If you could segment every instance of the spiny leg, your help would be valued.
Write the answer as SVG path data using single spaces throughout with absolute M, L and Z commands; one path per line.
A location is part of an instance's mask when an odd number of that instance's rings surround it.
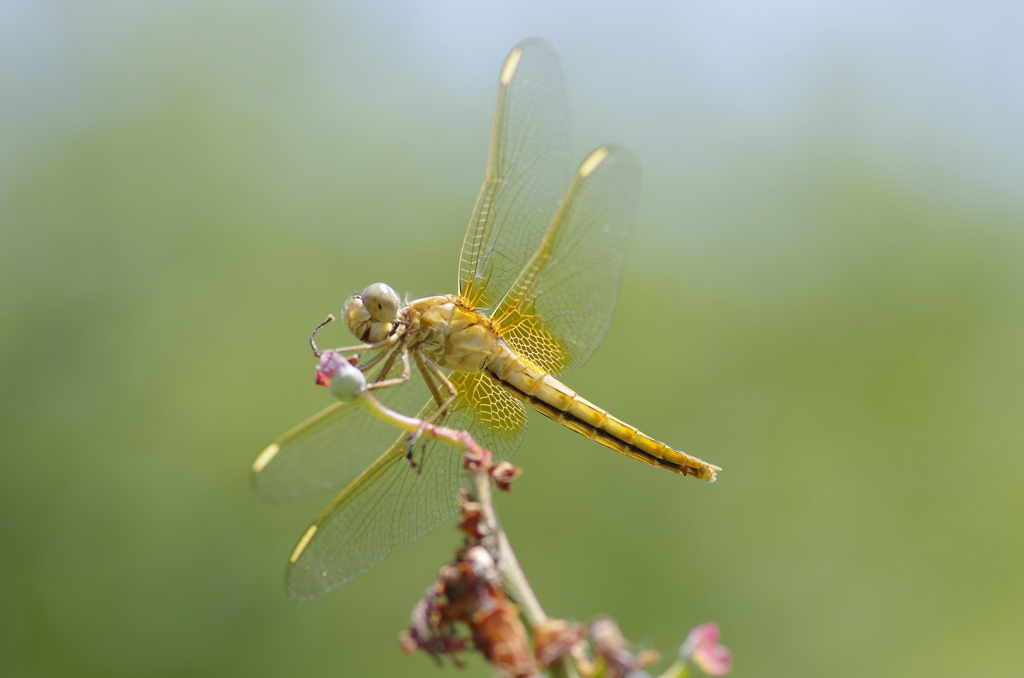
M 348 353 L 386 348 L 392 346 L 399 341 L 405 332 L 405 326 L 400 324 L 395 333 L 383 340 L 377 342 L 365 343 L 360 345 L 331 349 L 337 353 Z
M 431 378 L 431 374 L 426 365 L 426 360 L 421 348 L 417 347 L 414 351 L 414 355 L 416 363 L 428 386 L 435 401 L 439 408 L 444 406 L 445 401 Z
M 382 381 L 386 380 L 389 373 L 393 366 L 395 361 L 400 354 L 404 346 L 400 346 L 394 351 L 390 352 L 387 360 L 379 372 L 375 381 Z M 385 355 L 386 351 L 379 355 Z
M 403 383 L 409 380 L 411 376 L 411 368 L 408 348 L 403 344 L 396 349 L 389 357 L 382 369 L 379 377 L 377 381 L 372 382 L 367 385 L 367 390 L 373 390 Z M 390 379 L 384 379 L 391 368 L 395 359 L 400 351 L 402 356 L 403 369 L 401 377 Z M 406 458 L 415 469 L 416 465 L 413 463 L 411 455 L 412 443 L 409 448 L 406 454 Z M 422 424 L 414 435 L 418 437 L 423 428 Z
M 424 355 L 421 349 L 416 349 L 415 354 L 417 365 L 429 387 L 438 406 L 438 410 L 428 418 L 429 423 L 434 423 L 438 418 L 447 414 L 448 409 L 454 402 L 459 393 L 452 383 L 443 373 L 438 366 Z M 447 399 L 443 398 L 439 390 L 433 382 L 431 375 L 439 380 L 450 395 Z
M 453 384 L 443 372 L 437 364 L 420 353 L 417 356 L 417 363 L 422 372 L 424 363 L 433 375 L 444 385 L 445 389 L 449 392 L 450 396 L 443 404 L 440 404 L 440 412 L 445 412 L 449 406 L 453 404 L 458 395 L 458 391 Z
M 394 343 L 394 337 L 390 337 L 379 342 L 368 343 L 352 346 L 335 348 L 330 350 L 340 354 L 364 351 L 387 347 Z
M 437 410 L 426 419 L 421 420 L 417 430 L 409 436 L 406 441 L 407 448 L 405 458 L 408 464 L 419 472 L 421 468 L 414 460 L 414 450 L 422 434 L 426 427 L 435 421 L 440 410 Z M 443 402 L 440 394 L 429 373 L 425 368 L 420 349 L 416 349 L 414 354 L 418 368 L 434 399 L 435 403 L 439 405 Z
M 429 388 L 438 407 L 430 416 L 423 420 L 417 430 L 408 438 L 406 458 L 412 467 L 421 469 L 423 465 L 417 465 L 413 459 L 414 448 L 426 427 L 435 424 L 439 418 L 446 416 L 449 409 L 458 396 L 458 391 L 451 382 L 434 362 L 425 357 L 421 349 L 417 348 L 414 352 L 417 366 Z M 434 382 L 432 377 L 438 378 L 450 395 L 445 400 Z
M 358 366 L 361 371 L 365 372 L 374 366 L 384 358 L 389 355 L 389 347 L 384 347 L 381 351 L 361 365 Z M 397 343 L 398 336 L 396 336 L 395 338 Z M 391 355 L 395 354 L 391 351 Z M 381 378 L 379 374 L 378 379 Z
M 401 376 L 397 378 L 380 380 L 372 382 L 367 385 L 367 390 L 374 390 L 389 387 L 407 382 L 411 376 L 411 367 L 409 357 L 409 351 L 404 345 L 395 351 L 395 353 L 400 351 L 402 355 L 403 370 Z M 390 365 L 385 366 L 390 370 Z M 388 361 L 391 362 L 391 357 Z

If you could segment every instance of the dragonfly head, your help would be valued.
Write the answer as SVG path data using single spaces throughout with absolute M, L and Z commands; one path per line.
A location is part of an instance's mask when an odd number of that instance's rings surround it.
M 366 376 L 349 360 L 335 351 L 325 351 L 320 354 L 320 359 L 316 374 L 316 383 L 327 388 L 338 399 L 347 402 L 353 400 L 367 388 Z
M 356 337 L 362 341 L 374 342 L 381 341 L 389 336 L 399 312 L 400 298 L 391 287 L 383 283 L 376 283 L 369 286 L 359 295 L 352 295 L 345 304 L 344 317 L 349 328 Z

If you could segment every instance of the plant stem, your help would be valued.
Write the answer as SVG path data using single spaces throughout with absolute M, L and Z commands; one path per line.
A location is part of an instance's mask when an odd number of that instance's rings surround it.
M 547 617 L 526 578 L 497 516 L 493 501 L 493 495 L 489 476 L 485 470 L 478 467 L 473 473 L 474 488 L 477 500 L 482 507 L 484 521 L 488 528 L 488 534 L 484 539 L 499 555 L 498 564 L 506 582 L 506 587 L 511 595 L 519 604 L 529 625 L 534 627 L 545 621 Z
M 532 629 L 548 620 L 521 567 L 498 517 L 494 504 L 490 477 L 484 468 L 477 466 L 472 473 L 476 499 L 481 504 L 484 521 L 488 528 L 488 534 L 485 538 L 498 553 L 497 563 L 505 581 L 505 586 L 511 598 L 519 604 L 528 626 Z M 575 666 L 570 656 L 566 655 L 550 667 L 552 674 L 561 678 L 580 678 Z
M 490 476 L 486 468 L 478 464 L 473 466 L 471 472 L 476 498 L 481 505 L 484 522 L 488 529 L 485 541 L 492 551 L 498 554 L 497 562 L 510 597 L 518 603 L 528 625 L 531 629 L 548 620 L 522 569 L 498 518 L 494 503 Z M 386 407 L 368 391 L 364 391 L 357 398 L 362 406 L 375 416 L 396 427 L 427 438 L 440 440 L 463 452 L 483 453 L 482 449 L 468 433 L 427 423 L 422 420 L 401 414 Z M 575 666 L 570 656 L 566 655 L 550 667 L 552 674 L 560 678 L 580 678 Z
M 680 659 L 675 662 L 656 678 L 686 678 L 688 674 L 688 665 Z

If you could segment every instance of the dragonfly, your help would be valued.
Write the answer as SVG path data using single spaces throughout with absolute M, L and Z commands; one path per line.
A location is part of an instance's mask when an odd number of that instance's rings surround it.
M 616 145 L 601 146 L 588 155 L 574 172 L 571 167 L 568 101 L 558 55 L 550 42 L 535 37 L 516 44 L 501 67 L 486 173 L 464 238 L 458 270 L 458 293 L 402 301 L 394 290 L 380 282 L 349 298 L 344 307 L 344 321 L 361 344 L 336 349 L 367 375 L 368 386 L 387 407 L 469 433 L 500 460 L 512 458 L 526 433 L 527 407 L 613 450 L 657 467 L 712 483 L 720 468 L 661 443 L 588 401 L 556 379 L 585 364 L 609 330 L 638 203 L 640 166 L 634 153 Z M 439 443 L 395 430 L 351 402 L 337 402 L 278 438 L 258 455 L 251 468 L 253 492 L 268 503 L 294 500 L 339 487 L 344 488 L 301 537 L 288 560 L 285 589 L 292 600 L 309 600 L 373 567 L 389 555 L 429 533 L 457 513 L 458 488 L 465 483 L 458 453 Z M 329 387 L 333 374 L 318 370 L 318 383 Z

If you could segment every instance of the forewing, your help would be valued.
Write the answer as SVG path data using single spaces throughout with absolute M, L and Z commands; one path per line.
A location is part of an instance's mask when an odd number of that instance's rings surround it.
M 465 236 L 460 262 L 459 293 L 474 308 L 491 308 L 504 294 L 536 246 L 558 204 L 570 172 L 569 110 L 559 59 L 553 46 L 543 39 L 534 38 L 521 41 L 510 53 L 501 72 L 486 175 Z
M 518 352 L 554 375 L 568 373 L 583 365 L 600 344 L 608 330 L 614 310 L 638 201 L 640 174 L 639 161 L 633 153 L 620 147 L 606 146 L 592 152 L 574 175 L 540 245 L 500 303 L 492 316 L 497 332 Z
M 349 484 L 394 442 L 395 430 L 367 412 L 356 403 L 336 402 L 283 435 L 261 453 L 252 465 L 251 481 L 254 493 L 261 501 L 272 502 L 291 501 Z M 413 368 L 409 382 L 375 391 L 375 395 L 389 407 L 407 415 L 414 414 L 429 395 L 429 391 L 418 370 Z M 393 367 L 388 376 L 400 375 L 400 367 Z
M 292 555 L 286 575 L 286 591 L 293 600 L 309 600 L 362 573 L 396 551 L 428 534 L 458 512 L 458 488 L 467 482 L 459 451 L 443 443 L 426 440 L 417 445 L 414 454 L 415 469 L 405 460 L 407 435 L 402 434 L 380 458 L 337 497 L 303 536 Z M 523 405 L 481 373 L 453 375 L 452 381 L 461 394 L 452 412 L 443 423 L 451 428 L 469 431 L 480 444 L 491 450 L 498 459 L 507 460 L 515 453 L 526 430 L 526 413 Z M 437 410 L 432 399 L 419 413 L 425 418 Z

